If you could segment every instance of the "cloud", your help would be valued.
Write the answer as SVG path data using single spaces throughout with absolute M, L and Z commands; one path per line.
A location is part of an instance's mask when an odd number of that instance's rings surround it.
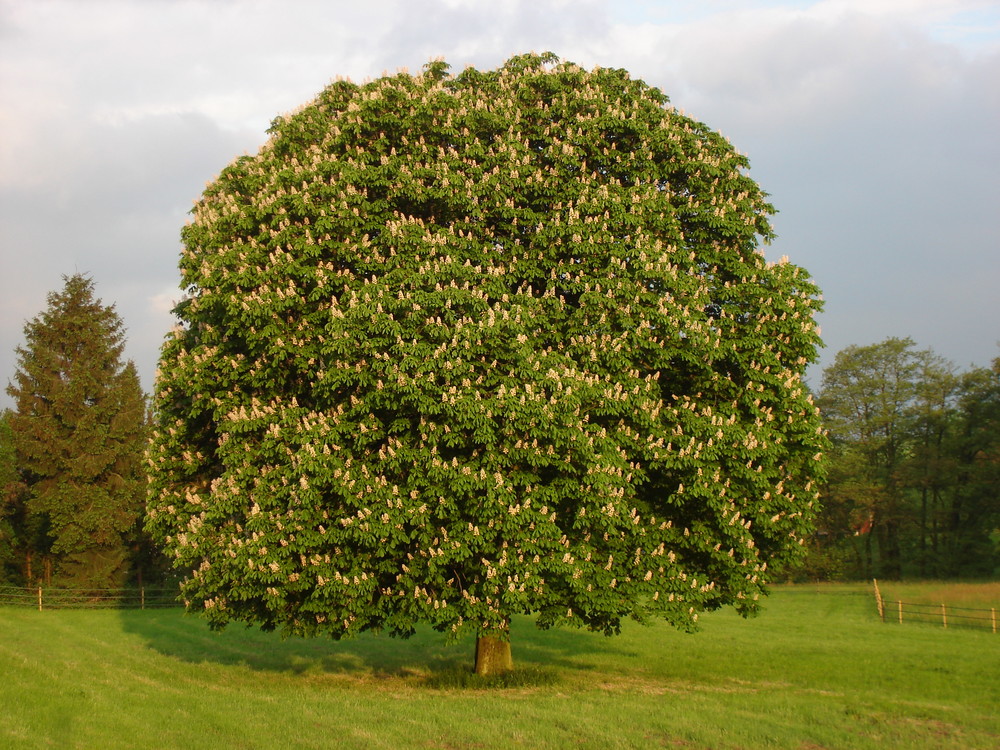
M 174 308 L 180 300 L 182 295 L 180 291 L 174 285 L 153 295 L 149 299 L 149 309 L 150 313 L 162 319 L 170 317 Z
M 146 299 L 177 276 L 176 265 L 180 245 L 179 232 L 199 191 L 234 156 L 257 145 L 258 135 L 224 131 L 200 114 L 152 115 L 117 121 L 81 115 L 71 128 L 42 121 L 37 132 L 45 136 L 5 159 L 0 188 L 0 241 L 4 250 L 4 274 L 0 282 L 0 335 L 9 353 L 20 338 L 23 322 L 44 309 L 46 292 L 62 287 L 61 275 L 79 272 L 91 274 L 105 303 L 115 303 L 129 330 L 128 355 L 138 360 L 147 388 L 166 320 L 163 316 L 150 317 Z
M 811 271 L 826 293 L 827 311 L 821 318 L 828 347 L 825 364 L 840 347 L 908 334 L 963 364 L 994 357 L 995 323 L 1000 307 L 989 281 L 1000 277 L 1000 255 L 989 218 L 1000 204 L 1000 187 L 993 172 L 1000 153 L 994 130 L 1000 119 L 1000 46 L 980 43 L 964 47 L 943 40 L 934 24 L 985 9 L 985 3 L 866 2 L 776 3 L 749 12 L 743 3 L 714 3 L 711 11 L 681 27 L 647 22 L 615 27 L 609 50 L 630 41 L 628 68 L 660 72 L 650 78 L 664 87 L 676 105 L 724 132 L 752 161 L 752 175 L 769 191 L 780 212 L 774 220 L 780 238 L 767 252 L 772 258 L 785 254 Z
M 993 357 L 998 302 L 989 285 L 1000 273 L 993 223 L 1000 196 L 992 169 L 1000 156 L 993 132 L 1000 119 L 1000 12 L 995 3 L 975 0 L 806 0 L 626 2 L 595 0 L 467 0 L 347 3 L 255 0 L 90 0 L 85 6 L 69 0 L 0 1 L 0 242 L 4 273 L 0 278 L 0 380 L 13 374 L 13 354 L 24 321 L 44 309 L 46 293 L 61 286 L 62 273 L 90 272 L 103 299 L 115 303 L 129 330 L 129 349 L 149 387 L 178 277 L 179 233 L 194 199 L 229 160 L 261 146 L 270 120 L 307 102 L 338 74 L 360 80 L 443 56 L 458 71 L 467 64 L 492 68 L 516 52 L 551 50 L 582 65 L 623 67 L 669 94 L 673 103 L 727 135 L 752 161 L 752 176 L 773 195 L 779 239 L 767 254 L 784 255 L 813 272 L 829 299 L 822 323 L 831 350 L 889 335 L 909 335 L 962 363 Z

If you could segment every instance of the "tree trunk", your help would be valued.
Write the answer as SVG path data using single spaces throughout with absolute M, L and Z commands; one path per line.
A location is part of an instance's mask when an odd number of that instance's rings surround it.
M 477 637 L 475 661 L 475 673 L 480 676 L 486 676 L 505 673 L 513 670 L 513 663 L 508 630 L 505 638 L 494 635 L 481 634 Z
M 920 530 L 919 548 L 920 552 L 920 574 L 922 578 L 926 578 L 928 574 L 928 559 L 927 544 L 929 520 L 928 505 L 929 507 L 928 496 L 929 492 L 925 482 L 921 488 L 921 507 Z
M 872 577 L 873 567 L 872 537 L 875 533 L 873 529 L 867 532 L 864 536 L 864 541 L 863 545 L 864 551 L 864 577 L 867 579 Z
M 902 564 L 899 534 L 899 525 L 895 520 L 890 523 L 886 524 L 885 534 L 886 544 L 886 551 L 885 558 L 889 577 L 893 580 L 901 580 L 902 576 Z

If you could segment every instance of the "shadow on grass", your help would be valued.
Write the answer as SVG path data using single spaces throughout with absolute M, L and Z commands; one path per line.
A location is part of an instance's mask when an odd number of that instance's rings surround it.
M 486 679 L 472 674 L 475 641 L 467 639 L 458 643 L 447 643 L 445 636 L 426 627 L 407 640 L 370 634 L 338 641 L 328 638 L 284 638 L 279 634 L 234 624 L 221 631 L 212 631 L 205 621 L 176 609 L 164 610 L 122 610 L 118 613 L 124 630 L 142 638 L 155 652 L 190 663 L 245 667 L 252 670 L 301 675 L 336 675 L 368 681 L 398 680 L 435 689 L 503 689 L 537 687 L 555 684 L 568 672 L 582 673 L 599 668 L 607 672 L 608 663 L 639 656 L 619 639 L 588 632 L 564 629 L 538 630 L 530 617 L 518 617 L 512 622 L 512 645 L 516 668 L 512 674 Z

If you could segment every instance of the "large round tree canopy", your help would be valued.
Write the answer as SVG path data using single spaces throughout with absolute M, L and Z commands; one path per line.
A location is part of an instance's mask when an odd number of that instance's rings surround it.
M 670 107 L 664 94 L 616 69 L 585 70 L 545 54 L 514 57 L 497 70 L 451 73 L 443 62 L 361 84 L 337 80 L 299 111 L 275 120 L 260 153 L 235 160 L 208 186 L 183 234 L 182 276 L 187 296 L 175 311 L 181 321 L 165 342 L 156 392 L 148 528 L 184 572 L 183 597 L 217 626 L 238 620 L 299 634 L 345 635 L 368 629 L 408 636 L 420 622 L 447 632 L 504 633 L 512 614 L 534 613 L 538 625 L 579 624 L 613 634 L 627 617 L 691 627 L 700 611 L 726 605 L 752 613 L 774 567 L 790 560 L 810 528 L 824 434 L 800 374 L 816 354 L 818 291 L 800 267 L 766 261 L 758 246 L 771 235 L 767 197 L 747 174 L 748 161 L 719 134 Z

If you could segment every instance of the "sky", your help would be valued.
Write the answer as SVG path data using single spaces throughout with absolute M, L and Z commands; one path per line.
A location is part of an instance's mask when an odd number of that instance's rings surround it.
M 443 57 L 457 71 L 469 65 L 492 69 L 516 53 L 549 51 L 580 65 L 622 68 L 668 94 L 673 105 L 721 132 L 751 160 L 750 174 L 772 198 L 777 239 L 762 251 L 773 261 L 784 255 L 809 271 L 822 289 L 827 306 L 819 318 L 826 346 L 808 376 L 813 387 L 842 348 L 907 336 L 965 369 L 1000 356 L 1000 136 L 1000 0 L 365 0 L 0 0 L 0 386 L 14 378 L 25 323 L 42 312 L 67 275 L 89 274 L 103 303 L 114 305 L 127 330 L 126 357 L 136 362 L 145 390 L 152 391 L 160 344 L 173 323 L 170 310 L 178 298 L 180 231 L 205 187 L 233 158 L 259 150 L 274 117 L 304 105 L 339 75 L 359 82 L 404 68 L 416 72 L 429 60 Z M 13 405 L 4 392 L 0 407 Z

